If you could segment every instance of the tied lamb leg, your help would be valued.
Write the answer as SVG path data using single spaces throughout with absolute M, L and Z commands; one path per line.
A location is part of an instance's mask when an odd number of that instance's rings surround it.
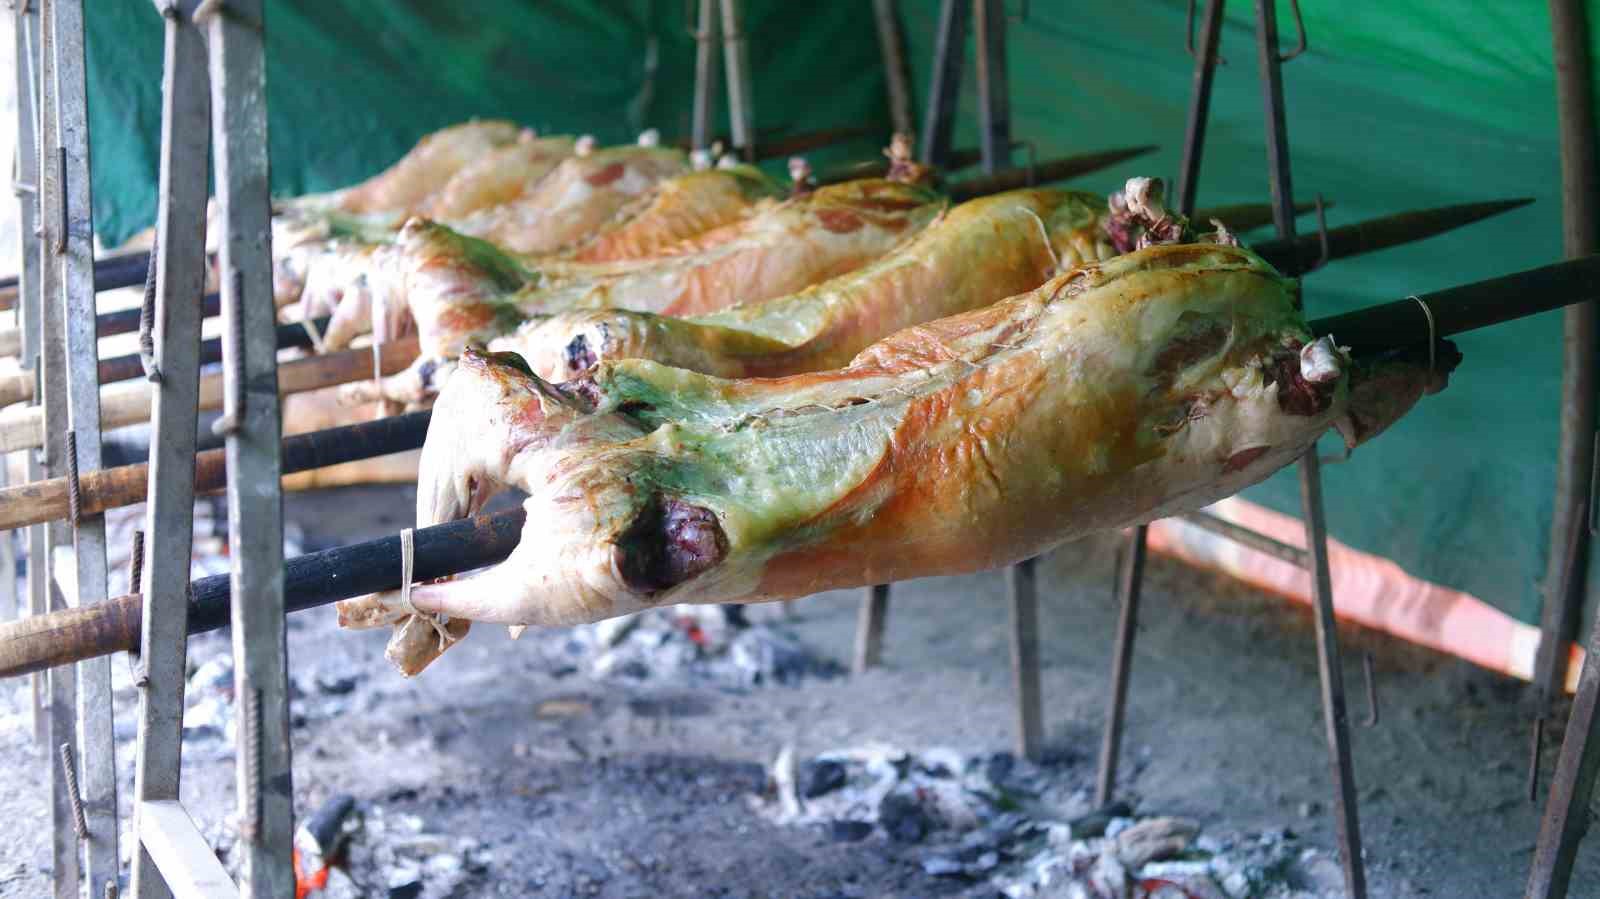
M 425 449 L 418 496 L 419 526 L 470 513 L 497 484 L 525 489 L 528 521 L 519 545 L 503 563 L 459 579 L 416 586 L 405 609 L 391 592 L 340 603 L 341 620 L 350 626 L 409 625 L 412 614 L 516 625 L 571 625 L 675 603 L 757 602 L 909 578 L 985 570 L 1037 555 L 1066 540 L 1202 507 L 1261 480 L 1301 455 L 1332 424 L 1353 442 L 1376 433 L 1442 380 L 1456 356 L 1443 351 L 1434 370 L 1400 355 L 1368 366 L 1354 365 L 1329 338 L 1313 340 L 1295 304 L 1295 286 L 1247 250 L 1228 245 L 1156 245 L 1059 276 L 1037 289 L 992 306 L 903 331 L 868 348 L 846 369 L 773 379 L 724 380 L 634 360 L 602 364 L 583 379 L 553 386 L 512 362 L 474 356 L 445 387 Z M 412 674 L 435 656 L 391 642 L 392 660 Z

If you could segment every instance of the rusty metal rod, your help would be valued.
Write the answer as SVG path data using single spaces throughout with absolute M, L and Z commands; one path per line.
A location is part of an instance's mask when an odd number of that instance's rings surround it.
M 141 308 L 135 308 L 99 313 L 96 318 L 98 337 L 104 337 L 140 331 Z M 22 347 L 22 338 L 19 328 L 0 329 L 0 356 L 12 356 L 18 354 Z M 202 308 L 204 317 L 214 317 L 220 314 L 220 298 L 215 292 L 205 295 Z
M 1192 216 L 1208 121 L 1213 79 L 1218 58 L 1218 51 L 1225 0 L 1206 0 L 1206 4 L 1198 51 L 1194 52 L 1196 62 L 1187 120 L 1183 156 L 1176 187 L 1178 209 L 1181 214 Z M 1190 0 L 1190 14 L 1192 18 L 1195 0 Z
M 142 598 L 130 593 L 92 607 L 74 608 L 0 625 L 0 677 L 28 672 L 138 647 Z M 397 587 L 401 571 L 400 539 L 398 535 L 290 558 L 285 564 L 284 581 L 286 611 L 293 612 L 327 605 L 345 598 Z M 430 580 L 502 561 L 519 542 L 525 514 L 521 507 L 506 512 L 419 529 L 414 532 L 413 571 L 416 580 Z M 202 578 L 192 583 L 188 627 L 190 635 L 219 629 L 229 624 L 230 574 Z
M 289 474 L 421 448 L 426 436 L 432 411 L 424 411 L 285 437 L 282 443 L 283 474 Z M 52 478 L 0 489 L 0 531 L 67 518 L 70 511 L 70 479 Z M 88 516 L 146 501 L 148 483 L 148 463 L 138 463 L 83 473 L 80 478 L 80 514 Z M 226 484 L 225 450 L 219 448 L 195 454 L 195 492 L 200 493 L 221 490 Z
M 103 358 L 98 362 L 98 378 L 101 385 L 144 377 L 142 358 L 137 352 L 120 356 Z M 34 399 L 34 379 L 30 372 L 11 375 L 0 375 L 0 407 Z M 312 344 L 310 334 L 303 322 L 291 322 L 277 326 L 278 348 L 309 348 Z M 220 338 L 209 338 L 200 343 L 199 356 L 201 364 L 221 362 L 222 356 Z M 323 317 L 312 322 L 319 334 L 326 330 L 329 317 Z
M 1600 255 L 1420 296 L 1441 323 L 1439 337 L 1522 318 L 1600 295 L 1600 259 Z M 141 617 L 140 598 L 130 594 L 90 608 L 61 610 L 0 625 L 0 677 L 14 676 L 136 646 Z M 398 535 L 290 559 L 286 566 L 287 609 L 297 611 L 372 592 L 398 587 L 400 567 Z M 415 579 L 419 581 L 457 574 L 503 560 L 517 544 L 524 513 L 521 509 L 417 530 Z M 1416 299 L 1409 298 L 1311 322 L 1312 333 L 1327 334 L 1334 326 L 1362 336 L 1359 353 L 1368 354 L 1413 346 L 1426 341 L 1430 331 Z M 194 581 L 191 634 L 224 627 L 228 619 L 227 575 Z M 285 449 L 285 471 L 289 470 L 291 454 Z
M 1213 514 L 1201 511 L 1182 516 L 1184 521 L 1217 534 L 1251 549 L 1273 556 L 1302 568 L 1307 565 L 1307 553 L 1304 549 L 1287 544 Z
M 890 168 L 887 159 L 875 159 L 837 165 L 824 170 L 814 177 L 819 185 L 833 184 L 858 179 L 884 177 Z M 940 167 L 941 173 L 948 174 L 965 169 L 977 164 L 981 161 L 981 151 L 976 148 L 966 148 L 952 151 L 945 165 Z
M 1520 207 L 1533 202 L 1531 197 L 1504 200 L 1459 204 L 1405 212 L 1330 229 L 1326 232 L 1328 259 L 1334 260 L 1372 252 L 1432 237 Z M 1321 262 L 1322 238 L 1320 234 L 1314 233 L 1256 243 L 1250 248 L 1285 274 L 1295 276 L 1305 273 Z
M 1082 154 L 1041 163 L 1035 166 L 1012 168 L 993 174 L 947 185 L 947 192 L 953 201 L 960 201 L 1024 187 L 1077 177 L 1156 150 L 1154 144 Z
M 99 258 L 94 264 L 95 290 L 104 291 L 141 284 L 145 281 L 149 255 L 146 250 Z M 0 310 L 12 308 L 15 302 L 18 280 L 16 275 L 0 277 Z
M 1552 698 L 1566 681 L 1568 646 L 1586 596 L 1594 455 L 1597 386 L 1600 382 L 1600 361 L 1595 357 L 1600 330 L 1600 308 L 1591 302 L 1568 307 L 1564 315 L 1563 380 L 1556 479 L 1541 623 L 1541 638 L 1535 661 L 1535 767 Z M 1595 203 L 1600 181 L 1590 48 L 1591 31 L 1586 5 L 1578 0 L 1549 0 L 1561 147 L 1564 251 L 1569 258 L 1588 256 L 1600 249 L 1600 210 Z M 1525 895 L 1531 899 L 1554 899 L 1568 895 L 1575 855 L 1589 825 L 1589 808 L 1600 769 L 1600 718 L 1595 711 L 1600 687 L 1600 630 L 1597 626 L 1582 673 L 1539 834 Z

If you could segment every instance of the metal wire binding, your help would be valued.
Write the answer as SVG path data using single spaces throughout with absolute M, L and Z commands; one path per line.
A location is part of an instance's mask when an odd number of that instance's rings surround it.
M 1199 58 L 1194 41 L 1194 20 L 1197 0 L 1188 0 L 1186 16 L 1186 36 L 1185 47 L 1188 54 L 1193 58 Z M 1217 51 L 1214 56 L 1214 65 L 1225 65 L 1228 61 Z
M 58 199 L 58 231 L 55 242 L 54 250 L 57 255 L 63 255 L 66 250 L 68 225 L 68 212 L 66 163 L 67 151 L 65 146 L 60 146 L 57 153 Z
M 1528 799 L 1531 804 L 1537 804 L 1540 779 L 1540 770 L 1542 751 L 1544 723 L 1544 714 L 1541 712 L 1535 716 L 1533 724 L 1532 745 L 1528 775 Z
M 140 310 L 138 342 L 140 363 L 148 381 L 160 384 L 162 376 L 156 360 L 154 335 L 155 323 L 156 286 L 159 246 L 159 235 L 152 240 L 142 305 Z
M 1368 706 L 1368 717 L 1359 724 L 1365 728 L 1375 728 L 1379 723 L 1380 719 L 1379 702 L 1374 673 L 1374 658 L 1372 652 L 1366 652 L 1363 658 L 1363 665 Z
M 1437 336 L 1435 319 L 1431 309 L 1426 302 L 1416 295 L 1407 297 L 1417 302 L 1425 314 L 1429 328 L 1429 373 L 1430 377 L 1436 372 L 1436 352 Z
M 1289 61 L 1306 52 L 1308 47 L 1307 34 L 1302 15 L 1299 0 L 1291 0 L 1291 7 L 1298 33 L 1298 42 L 1294 49 L 1285 54 L 1280 54 L 1279 59 L 1280 63 Z
M 130 559 L 129 592 L 136 594 L 141 592 L 142 586 L 142 579 L 143 559 L 145 544 L 145 535 L 142 529 L 134 530 L 132 541 L 132 549 Z
M 73 816 L 72 822 L 77 838 L 80 842 L 87 840 L 89 834 L 81 796 L 73 751 L 70 743 L 64 742 L 59 745 L 59 754 L 64 773 L 64 778 L 67 795 Z
M 1315 202 L 1318 226 L 1320 254 L 1318 259 L 1305 273 L 1318 270 L 1326 265 L 1331 259 L 1331 250 L 1328 232 L 1325 219 L 1325 208 L 1323 196 L 1320 192 L 1316 195 Z
M 445 651 L 454 640 L 445 626 L 443 616 L 432 613 L 425 613 L 415 608 L 411 601 L 411 592 L 414 573 L 414 528 L 405 528 L 400 533 L 401 569 L 400 603 L 409 613 L 426 622 L 432 627 L 439 640 L 439 652 Z
M 246 414 L 247 393 L 245 379 L 245 348 L 243 312 L 245 301 L 243 293 L 243 273 L 235 267 L 231 272 L 233 304 L 233 315 L 226 317 L 225 331 L 231 345 L 231 352 L 227 354 L 226 363 L 229 369 L 231 389 L 224 415 L 213 423 L 212 430 L 215 435 L 230 437 L 239 433 Z
M 247 732 L 246 739 L 245 815 L 241 829 L 244 840 L 254 843 L 260 838 L 264 816 L 264 809 L 261 785 L 263 765 L 263 720 L 261 691 L 250 686 L 244 694 Z
M 74 430 L 67 430 L 65 437 L 65 461 L 67 470 L 69 515 L 69 519 L 75 528 L 80 525 L 82 516 L 82 507 L 81 488 L 78 469 L 76 436 Z

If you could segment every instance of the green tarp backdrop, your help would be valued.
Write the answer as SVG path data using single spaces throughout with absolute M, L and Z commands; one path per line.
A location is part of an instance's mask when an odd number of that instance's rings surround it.
M 1351 3 L 1303 0 L 1311 50 L 1284 67 L 1296 198 L 1322 193 L 1333 203 L 1330 226 L 1416 207 L 1507 197 L 1534 196 L 1535 205 L 1432 241 L 1330 266 L 1307 279 L 1307 307 L 1319 316 L 1551 262 L 1561 257 L 1559 152 L 1546 4 L 1531 1 Z M 507 117 L 554 132 L 593 132 L 604 141 L 625 141 L 647 125 L 670 137 L 687 133 L 694 50 L 681 0 L 437 3 L 424 0 L 268 2 L 268 72 L 274 190 L 289 193 L 340 186 L 386 166 L 426 132 L 474 116 Z M 1458 339 L 1467 359 L 1450 387 L 1349 461 L 1325 468 L 1330 530 L 1342 542 L 1390 557 L 1417 576 L 1470 592 L 1536 623 L 1551 511 L 1560 381 L 1560 315 L 1549 314 Z M 1183 0 L 1137 2 L 1029 3 L 1028 19 L 1009 28 L 1013 135 L 1034 144 L 1038 157 L 1143 143 L 1161 144 L 1162 151 L 1080 182 L 1102 193 L 1132 174 L 1175 174 L 1193 68 L 1184 48 Z M 757 126 L 799 131 L 889 120 L 871 3 L 750 0 L 747 13 Z M 160 22 L 147 2 L 124 0 L 94 7 L 89 42 L 97 224 L 109 244 L 153 220 L 159 114 Z M 1262 110 L 1253 42 L 1253 4 L 1229 3 L 1199 196 L 1202 205 L 1267 198 Z M 938 7 L 936 0 L 901 0 L 918 115 L 925 101 Z M 1297 486 L 1290 471 L 1248 493 L 1280 511 L 1298 510 Z M 955 144 L 976 145 L 971 47 Z M 1293 42 L 1293 17 L 1282 2 L 1283 40 Z M 877 143 L 863 141 L 842 152 L 864 157 Z

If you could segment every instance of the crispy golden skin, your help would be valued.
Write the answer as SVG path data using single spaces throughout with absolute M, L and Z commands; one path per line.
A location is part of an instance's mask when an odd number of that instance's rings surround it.
M 467 347 L 509 333 L 528 319 L 573 309 L 619 308 L 673 315 L 695 314 L 787 294 L 870 263 L 914 237 L 942 214 L 943 198 L 921 186 L 883 179 L 865 179 L 831 186 L 785 200 L 737 222 L 680 243 L 653 259 L 606 263 L 543 266 L 447 228 L 420 221 L 409 222 L 378 264 L 387 285 L 383 330 L 390 335 L 417 331 L 423 351 L 418 365 L 432 369 L 458 356 Z M 389 398 L 412 402 L 426 397 L 428 388 L 412 373 L 403 373 L 388 381 Z
M 492 347 L 521 354 L 541 376 L 558 381 L 577 376 L 599 361 L 635 357 L 723 377 L 772 376 L 839 367 L 875 340 L 909 326 L 978 308 L 1037 287 L 1058 270 L 1109 258 L 1115 251 L 1101 229 L 1107 205 L 1094 195 L 1042 188 L 1014 191 L 961 204 L 895 251 L 857 270 L 772 300 L 744 303 L 719 312 L 682 318 L 616 309 L 575 311 L 531 321 Z
M 1350 364 L 1327 337 L 1313 341 L 1294 303 L 1295 287 L 1246 249 L 1192 244 L 1151 247 L 1061 275 L 1035 290 L 986 308 L 907 329 L 873 345 L 845 369 L 771 379 L 723 380 L 634 359 L 600 365 L 585 379 L 555 386 L 496 358 L 468 355 L 441 395 L 424 454 L 418 493 L 419 527 L 471 513 L 503 483 L 525 489 L 528 518 L 521 543 L 505 562 L 459 580 L 416 586 L 410 601 L 422 614 L 515 625 L 566 625 L 679 602 L 755 602 L 916 577 L 982 570 L 1028 558 L 1071 538 L 1198 508 L 1263 479 L 1304 452 L 1331 423 L 1349 427 Z M 1366 434 L 1402 413 L 1421 391 L 1399 390 L 1397 382 L 1440 386 L 1425 367 L 1403 362 L 1382 372 L 1391 385 L 1363 418 Z M 413 611 L 385 593 L 340 603 L 341 620 L 353 627 L 399 623 L 415 632 Z M 441 648 L 417 652 L 415 639 L 392 644 L 394 661 L 410 674 Z

